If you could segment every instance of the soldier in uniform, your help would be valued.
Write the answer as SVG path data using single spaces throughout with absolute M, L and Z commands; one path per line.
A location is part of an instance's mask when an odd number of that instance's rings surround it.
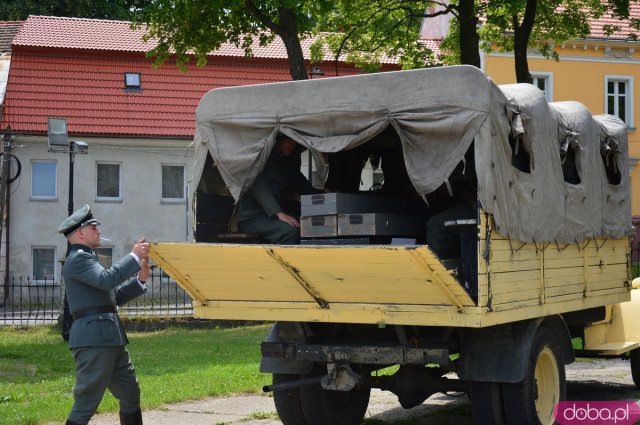
M 254 233 L 258 234 L 269 243 L 280 244 L 296 244 L 300 243 L 299 203 L 296 198 L 303 194 L 319 193 L 304 176 L 300 170 L 300 158 L 297 143 L 286 135 L 278 135 L 276 144 L 263 170 L 257 177 L 251 188 L 242 198 L 239 203 L 237 219 L 240 230 L 245 233 Z
M 74 388 L 74 404 L 65 425 L 86 425 L 94 414 L 107 388 L 120 402 L 120 424 L 125 425 L 142 425 L 142 416 L 140 408 L 140 388 L 126 346 L 128 341 L 122 323 L 117 314 L 117 307 L 143 294 L 146 290 L 145 282 L 149 274 L 148 258 L 149 244 L 142 238 L 134 244 L 132 251 L 112 267 L 105 269 L 99 262 L 94 250 L 100 246 L 100 231 L 97 227 L 100 223 L 94 218 L 89 206 L 85 205 L 61 223 L 57 230 L 69 240 L 70 247 L 63 269 L 63 273 L 70 310 L 74 320 L 70 328 L 69 345 L 76 363 L 76 380 Z

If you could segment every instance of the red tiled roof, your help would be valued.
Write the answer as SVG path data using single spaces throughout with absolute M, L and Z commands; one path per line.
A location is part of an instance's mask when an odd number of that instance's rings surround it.
M 616 18 L 612 18 L 609 14 L 597 20 L 591 20 L 591 33 L 589 38 L 605 39 L 624 40 L 631 39 L 633 35 L 640 35 L 640 31 L 639 31 L 631 27 L 631 19 L 640 19 L 640 4 L 633 2 L 629 2 L 629 19 L 625 20 L 621 20 Z M 608 36 L 605 30 L 608 27 L 615 27 L 617 30 Z
M 173 62 L 156 69 L 151 67 L 151 62 L 143 55 L 155 45 L 142 43 L 143 30 L 132 30 L 128 22 L 74 18 L 29 16 L 13 41 L 14 52 L 1 129 L 9 125 L 18 133 L 46 134 L 47 116 L 66 117 L 70 133 L 77 135 L 152 137 L 192 137 L 195 125 L 195 108 L 203 94 L 208 90 L 219 87 L 290 80 L 286 49 L 279 38 L 266 47 L 254 46 L 254 56 L 251 60 L 244 58 L 244 51 L 227 43 L 209 57 L 209 64 L 202 68 L 192 66 L 186 74 L 179 72 Z M 141 73 L 142 91 L 124 90 L 124 72 Z M 359 73 L 354 67 L 340 64 L 339 76 Z M 302 40 L 303 50 L 307 58 L 312 39 Z M 322 67 L 328 77 L 333 71 L 333 63 L 323 63 Z M 437 47 L 438 41 L 426 41 L 430 47 Z
M 155 43 L 146 44 L 142 40 L 143 30 L 131 30 L 129 22 L 120 21 L 42 16 L 29 16 L 14 41 L 14 46 L 18 46 L 77 49 L 140 52 L 145 52 L 154 47 Z
M 19 32 L 14 41 L 14 46 L 75 49 L 82 50 L 116 51 L 127 52 L 147 52 L 156 46 L 156 41 L 150 40 L 147 44 L 141 40 L 145 31 L 141 29 L 133 30 L 129 22 L 108 20 L 104 20 L 42 16 L 30 16 L 25 22 L 23 30 Z M 273 42 L 266 46 L 260 46 L 258 41 L 254 40 L 252 48 L 254 58 L 283 59 L 288 59 L 286 48 L 281 38 L 276 37 Z M 244 50 L 230 43 L 225 43 L 217 50 L 211 53 L 212 56 L 237 57 L 245 57 Z M 310 56 L 310 48 L 313 38 L 301 40 L 304 58 L 308 60 Z M 385 58 L 382 63 L 397 63 L 394 59 Z M 333 60 L 333 56 L 327 52 L 324 60 Z
M 209 63 L 204 67 L 191 66 L 186 73 L 181 73 L 173 62 L 168 63 L 155 70 L 152 66 L 153 61 L 144 56 L 149 47 L 140 41 L 141 32 L 131 30 L 128 22 L 69 18 L 29 16 L 14 40 L 11 66 L 0 129 L 10 125 L 15 133 L 32 134 L 46 134 L 48 116 L 66 117 L 70 134 L 77 136 L 114 136 L 191 138 L 195 128 L 195 109 L 201 97 L 209 90 L 219 87 L 254 84 L 290 80 L 289 66 L 282 42 L 255 51 L 252 59 L 244 58 L 244 52 L 231 46 L 225 46 L 209 58 Z M 142 91 L 133 91 L 124 89 L 124 76 L 126 72 L 140 73 Z M 359 73 L 355 67 L 340 63 L 338 75 L 347 75 Z M 327 76 L 334 74 L 334 63 L 320 63 Z
M 436 58 L 439 56 L 440 52 L 440 48 L 442 41 L 443 40 L 431 39 L 421 39 L 421 42 L 427 46 L 434 54 Z
M 48 56 L 20 53 L 14 53 L 2 120 L 0 129 L 10 125 L 14 132 L 29 134 L 45 134 L 48 116 L 58 116 L 67 118 L 69 132 L 75 136 L 86 135 L 102 136 L 163 137 L 188 138 L 193 137 L 195 126 L 195 109 L 201 97 L 213 88 L 291 80 L 288 65 L 285 61 L 249 61 L 245 59 L 218 59 L 203 67 L 192 67 L 185 73 L 181 73 L 174 64 L 166 64 L 157 69 L 151 67 L 152 60 L 141 58 L 111 58 L 84 56 Z M 124 72 L 140 72 L 142 91 L 124 90 Z M 355 74 L 357 70 L 342 68 L 339 75 Z

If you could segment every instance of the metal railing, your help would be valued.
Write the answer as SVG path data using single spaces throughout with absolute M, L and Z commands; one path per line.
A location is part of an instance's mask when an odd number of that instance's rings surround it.
M 11 325 L 22 326 L 38 324 L 53 324 L 58 323 L 63 307 L 64 290 L 59 281 L 34 280 L 27 277 L 12 277 L 9 281 L 0 283 L 0 325 Z M 165 274 L 157 267 L 147 282 L 147 292 L 142 296 L 124 306 L 119 309 L 119 314 L 124 317 L 192 318 L 193 314 L 192 300 L 176 282 Z

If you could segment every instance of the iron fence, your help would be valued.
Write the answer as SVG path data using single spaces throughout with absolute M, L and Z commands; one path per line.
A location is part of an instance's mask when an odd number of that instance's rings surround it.
M 0 325 L 17 325 L 54 324 L 58 322 L 63 310 L 64 289 L 60 282 L 43 280 L 34 280 L 27 277 L 12 277 L 9 281 L 0 284 Z M 176 282 L 168 276 L 159 268 L 154 268 L 147 283 L 147 292 L 142 296 L 120 308 L 118 313 L 122 316 L 137 317 L 186 318 L 193 317 L 192 300 Z

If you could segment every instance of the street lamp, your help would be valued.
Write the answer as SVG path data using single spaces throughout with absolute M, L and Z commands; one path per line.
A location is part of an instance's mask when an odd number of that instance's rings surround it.
M 74 207 L 73 199 L 74 183 L 74 161 L 76 153 L 88 154 L 88 146 L 86 142 L 82 141 L 69 141 L 66 120 L 65 118 L 48 117 L 48 136 L 49 152 L 60 152 L 64 153 L 69 152 L 69 187 L 68 210 L 68 216 L 72 215 Z M 68 304 L 67 295 L 65 290 L 63 302 L 62 336 L 64 340 L 68 340 L 69 336 L 69 332 L 72 320 Z M 67 241 L 67 251 L 65 258 L 69 253 L 71 244 Z
M 314 76 L 323 76 L 325 73 L 320 69 L 318 65 L 313 65 L 309 73 L 310 77 L 310 79 L 313 79 Z
M 320 69 L 318 65 L 312 65 L 310 70 L 308 74 L 309 74 L 310 79 L 314 79 L 314 75 L 319 77 L 324 75 L 325 73 Z M 312 168 L 313 170 L 312 161 L 312 157 L 310 149 L 308 151 L 308 162 L 307 166 L 308 168 L 307 172 L 309 181 L 313 183 L 313 179 Z
M 88 154 L 88 146 L 86 142 L 69 140 L 68 135 L 66 119 L 64 118 L 48 117 L 48 136 L 49 152 L 56 152 L 69 153 L 69 189 L 68 212 L 69 217 L 73 213 L 74 205 L 73 199 L 74 183 L 74 161 L 76 153 L 84 154 Z

